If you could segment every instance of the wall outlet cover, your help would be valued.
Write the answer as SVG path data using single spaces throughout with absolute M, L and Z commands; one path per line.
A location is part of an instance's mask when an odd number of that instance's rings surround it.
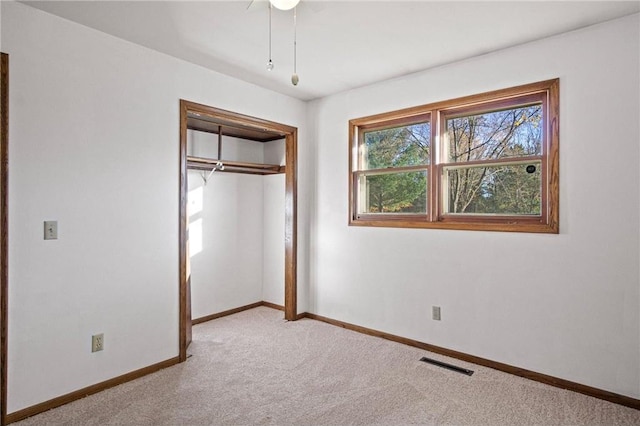
M 96 352 L 101 351 L 104 349 L 104 335 L 105 334 L 101 333 L 92 336 L 92 352 Z

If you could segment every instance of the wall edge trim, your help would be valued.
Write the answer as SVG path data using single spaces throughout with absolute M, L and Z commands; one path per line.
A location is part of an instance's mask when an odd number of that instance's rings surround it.
M 6 416 L 6 424 L 13 423 L 58 407 L 116 386 L 125 383 L 179 363 L 179 357 L 174 357 L 161 362 L 144 367 L 107 380 L 46 401 L 11 413 Z
M 545 384 L 579 393 L 635 409 L 640 411 L 640 399 L 634 398 L 548 375 L 488 359 L 407 338 L 345 322 L 307 312 L 301 316 L 371 336 L 377 337 L 458 359 L 511 374 Z
M 61 406 L 113 387 L 142 377 L 163 369 L 180 363 L 180 358 L 178 356 L 110 379 L 72 392 L 14 412 L 6 415 L 6 424 L 13 423 Z M 192 320 L 192 324 L 197 324 L 237 313 L 258 307 L 263 306 L 282 311 L 286 310 L 283 306 L 264 301 L 254 303 Z M 306 314 L 300 314 L 301 319 Z
M 635 409 L 640 411 L 640 400 L 567 380 L 479 357 L 465 353 L 441 347 L 361 326 L 306 312 L 297 315 L 298 319 L 307 318 L 360 333 L 376 337 L 465 361 L 511 374 L 545 384 L 579 393 Z M 81 389 L 11 413 L 6 416 L 6 424 L 13 423 L 80 399 L 180 363 L 180 357 L 175 357 Z M 283 306 L 264 301 L 254 303 L 193 320 L 195 325 L 201 323 L 262 306 L 284 311 Z
M 260 301 L 262 302 L 258 302 L 231 309 L 212 314 L 194 319 L 192 320 L 192 324 L 195 325 L 209 321 L 226 316 L 227 316 L 247 310 L 262 306 L 264 306 L 264 302 Z
M 280 305 L 273 303 L 265 301 L 264 301 L 260 303 L 263 306 L 282 311 L 285 311 L 285 307 L 282 305 Z
M 8 240 L 9 236 L 8 223 L 8 181 L 9 159 L 8 155 L 9 95 L 9 54 L 0 51 L 0 425 L 4 426 L 6 419 L 8 359 L 8 287 L 9 283 L 8 266 Z

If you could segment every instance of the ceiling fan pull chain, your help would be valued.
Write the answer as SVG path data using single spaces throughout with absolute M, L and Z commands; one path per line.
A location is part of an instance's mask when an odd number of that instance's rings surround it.
M 272 5 L 270 1 L 269 4 L 269 58 L 267 66 L 267 70 L 271 72 L 274 68 L 274 65 L 272 59 L 272 9 Z
M 294 71 L 292 76 L 291 81 L 294 86 L 298 86 L 299 78 L 297 74 L 297 7 L 294 7 L 293 19 L 294 21 L 294 56 L 293 65 Z

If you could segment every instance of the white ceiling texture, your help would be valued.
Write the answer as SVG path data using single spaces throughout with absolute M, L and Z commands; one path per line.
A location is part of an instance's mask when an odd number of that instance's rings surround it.
M 274 71 L 267 71 L 269 30 L 269 9 L 265 0 L 258 0 L 249 8 L 250 0 L 228 1 L 22 1 L 26 4 L 126 40 L 299 99 L 309 100 L 468 58 L 639 12 L 640 1 L 336 1 L 302 0 L 297 9 L 297 72 L 301 82 L 295 88 L 291 83 L 293 68 L 293 11 L 272 10 L 272 56 L 275 66 Z

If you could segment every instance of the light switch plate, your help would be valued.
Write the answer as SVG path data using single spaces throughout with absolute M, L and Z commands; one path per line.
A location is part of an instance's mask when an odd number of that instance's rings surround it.
M 57 221 L 45 221 L 44 224 L 44 239 L 47 240 L 53 240 L 58 238 L 58 225 Z

